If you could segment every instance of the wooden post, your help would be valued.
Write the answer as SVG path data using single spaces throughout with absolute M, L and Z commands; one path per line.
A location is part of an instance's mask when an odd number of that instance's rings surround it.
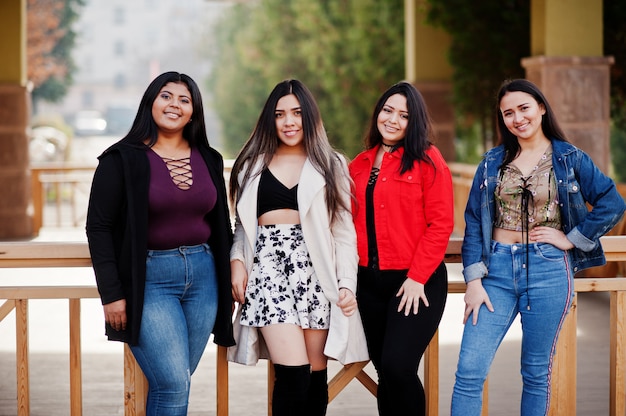
M 272 416 L 272 401 L 273 393 L 275 378 L 274 366 L 271 360 L 267 360 L 267 378 L 268 390 L 267 394 L 268 402 L 268 416 Z
M 576 415 L 576 360 L 577 338 L 577 294 L 575 294 L 571 308 L 565 320 L 558 339 L 556 353 L 554 357 L 551 381 L 551 396 L 549 416 L 572 415 Z
M 424 357 L 424 387 L 426 394 L 426 414 L 429 416 L 438 416 L 439 412 L 439 346 L 438 331 L 437 329 L 426 350 Z
M 483 398 L 482 405 L 481 416 L 488 416 L 489 412 L 488 402 L 489 400 L 489 379 L 488 376 L 484 383 L 483 388 Z
M 40 180 L 40 170 L 36 169 L 31 169 L 31 182 L 32 192 L 33 214 L 32 218 L 33 234 L 38 235 L 43 223 L 44 192 L 42 184 Z
M 69 299 L 69 318 L 70 340 L 69 350 L 70 356 L 70 412 L 71 416 L 82 416 L 82 368 L 81 345 L 81 315 L 80 317 L 81 309 L 80 299 Z
M 135 359 L 128 344 L 124 344 L 124 376 L 125 392 L 124 396 L 125 416 L 144 416 L 146 413 L 146 401 L 148 390 L 148 385 L 147 381 Z
M 626 331 L 624 327 L 624 321 L 626 318 L 626 292 L 622 291 L 619 291 L 610 293 L 610 410 L 609 414 L 612 416 L 623 416 L 626 412 Z
M 28 299 L 16 299 L 16 346 L 17 404 L 17 412 L 18 416 L 30 416 L 29 380 L 29 349 L 28 326 Z
M 217 350 L 216 377 L 216 398 L 217 416 L 228 416 L 229 412 L 229 372 L 227 356 L 227 348 L 222 346 L 218 345 Z

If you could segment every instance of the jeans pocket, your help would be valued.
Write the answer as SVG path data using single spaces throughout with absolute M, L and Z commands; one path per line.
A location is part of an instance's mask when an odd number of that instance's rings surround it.
M 546 243 L 538 243 L 535 247 L 536 254 L 540 257 L 545 260 L 554 262 L 559 261 L 563 261 L 565 257 L 565 252 L 562 250 L 550 244 Z

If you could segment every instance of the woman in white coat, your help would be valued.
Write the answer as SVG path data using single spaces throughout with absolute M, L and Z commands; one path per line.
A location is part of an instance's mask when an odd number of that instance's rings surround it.
M 327 358 L 331 357 L 345 364 L 368 359 L 366 344 L 355 297 L 357 265 L 356 236 L 351 216 L 351 184 L 346 162 L 329 144 L 317 104 L 307 87 L 298 80 L 285 80 L 276 85 L 265 104 L 253 133 L 240 152 L 233 166 L 230 184 L 231 199 L 236 208 L 236 219 L 234 243 L 231 252 L 231 275 L 233 298 L 240 304 L 235 321 L 237 347 L 231 347 L 229 354 L 231 361 L 252 365 L 260 358 L 272 358 L 275 371 L 272 410 L 274 416 L 293 415 L 325 415 L 328 400 L 327 381 Z

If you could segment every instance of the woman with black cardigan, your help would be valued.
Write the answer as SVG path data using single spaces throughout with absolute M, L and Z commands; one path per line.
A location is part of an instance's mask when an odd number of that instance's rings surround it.
M 205 128 L 202 100 L 198 86 L 189 76 L 175 72 L 167 72 L 157 77 L 146 89 L 129 134 L 100 155 L 91 190 L 86 230 L 98 288 L 104 309 L 108 340 L 127 342 L 149 382 L 147 414 L 185 415 L 187 411 L 190 378 L 198 364 L 212 332 L 216 343 L 225 346 L 234 345 L 231 318 L 231 295 L 229 253 L 232 241 L 221 155 L 209 146 Z

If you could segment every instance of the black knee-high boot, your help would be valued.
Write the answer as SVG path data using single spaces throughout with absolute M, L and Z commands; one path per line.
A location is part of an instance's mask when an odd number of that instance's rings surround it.
M 275 376 L 274 387 L 272 399 L 272 412 L 273 416 L 298 416 L 303 414 L 307 404 L 307 396 L 311 378 L 310 365 L 290 366 L 274 364 Z
M 309 416 L 325 416 L 326 414 L 328 399 L 327 368 L 322 370 L 314 371 L 311 372 L 310 386 L 309 386 L 307 403 L 304 415 Z

